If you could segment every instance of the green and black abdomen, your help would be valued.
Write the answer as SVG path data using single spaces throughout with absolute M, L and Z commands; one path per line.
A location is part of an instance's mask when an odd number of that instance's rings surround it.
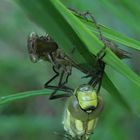
M 64 118 L 63 122 L 64 128 L 66 132 L 69 135 L 73 138 L 81 140 L 89 140 L 91 134 L 93 134 L 94 129 L 99 115 L 101 112 L 103 107 L 103 103 L 101 98 L 99 96 L 98 99 L 99 100 L 98 103 L 97 108 L 90 113 L 88 113 L 81 109 L 75 96 L 71 96 L 67 101 L 66 108 L 64 114 Z

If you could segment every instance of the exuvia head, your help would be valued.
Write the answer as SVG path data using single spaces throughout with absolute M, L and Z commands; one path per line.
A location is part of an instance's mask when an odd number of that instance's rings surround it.
M 82 85 L 76 89 L 74 93 L 77 98 L 77 100 L 79 104 L 79 105 L 81 108 L 82 109 L 87 112 L 91 112 L 92 111 L 96 108 L 98 103 L 96 91 L 91 85 L 83 84 L 85 85 Z
M 32 62 L 36 63 L 38 60 L 38 56 L 36 52 L 36 41 L 38 37 L 38 35 L 34 32 L 30 33 L 30 34 L 28 38 L 27 45 L 30 58 Z

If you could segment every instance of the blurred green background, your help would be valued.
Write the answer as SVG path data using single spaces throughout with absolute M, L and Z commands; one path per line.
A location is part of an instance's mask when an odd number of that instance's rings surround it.
M 0 80 L 0 96 L 2 96 L 24 91 L 42 89 L 45 82 L 54 75 L 50 64 L 42 61 L 42 62 L 34 64 L 29 60 L 26 43 L 29 33 L 33 31 L 39 34 L 46 34 L 43 30 L 33 23 L 31 19 L 25 15 L 25 14 L 15 2 L 10 0 L 1 0 L 0 9 Z M 62 122 L 65 99 L 49 101 L 47 96 L 39 96 L 41 97 L 36 97 L 14 102 L 0 106 L 0 140 L 54 140 L 59 139 L 61 140 L 64 134 Z M 137 109 L 134 113 L 128 112 L 115 101 L 113 99 L 108 93 L 102 89 L 101 94 L 103 97 L 105 106 L 100 118 L 94 134 L 92 137 L 95 140 L 140 140 L 140 117 L 139 115 L 140 109 L 133 99 L 133 96 L 137 96 L 140 91 L 131 85 L 132 84 L 119 74 L 111 71 L 110 76 L 115 79 L 117 85 L 119 82 L 120 91 L 124 91 L 124 84 L 126 84 L 125 94 L 123 95 L 133 108 Z M 88 0 L 63 0 L 62 2 L 68 7 L 75 8 L 82 12 L 89 10 L 95 15 L 98 22 L 112 29 L 120 32 L 139 41 L 140 39 L 140 17 L 139 19 L 140 11 L 139 7 L 140 1 L 138 0 Z M 133 50 L 128 50 L 132 52 L 132 57 L 131 61 L 127 61 L 132 69 L 138 74 L 140 74 L 140 69 L 139 64 L 140 54 Z M 83 74 L 74 68 L 73 74 L 70 78 L 69 82 L 69 86 L 75 87 L 85 81 L 79 80 Z M 138 98 L 136 102 L 140 102 L 140 98 Z

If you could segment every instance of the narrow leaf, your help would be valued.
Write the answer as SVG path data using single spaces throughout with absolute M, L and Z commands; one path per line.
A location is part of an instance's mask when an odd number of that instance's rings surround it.
M 52 93 L 52 90 L 44 89 L 42 90 L 30 91 L 19 93 L 14 94 L 0 97 L 0 105 L 11 102 L 17 100 L 19 100 L 31 97 L 35 96 L 48 95 Z
M 133 49 L 135 49 L 139 51 L 140 51 L 140 41 L 138 41 L 129 37 L 126 36 L 120 33 L 110 29 L 102 25 L 100 25 L 101 30 L 104 36 L 105 37 L 109 39 L 119 43 Z M 91 20 L 85 20 L 82 18 L 78 16 L 77 16 L 84 25 L 91 31 L 97 34 L 98 34 L 97 30 L 95 26 Z
M 95 63 L 95 59 L 94 55 L 96 55 L 100 50 L 103 46 L 103 44 L 85 25 L 68 10 L 57 0 L 50 1 L 36 0 L 29 0 L 31 1 L 24 0 L 20 1 L 18 0 L 18 2 L 34 21 L 52 36 L 59 45 L 76 63 L 91 71 L 93 68 L 93 64 Z M 123 74 L 125 76 L 130 74 L 131 72 L 130 76 L 127 76 L 128 78 L 129 79 L 139 86 L 140 86 L 139 81 L 140 81 L 139 77 L 136 77 L 136 75 L 112 53 L 107 48 L 107 52 L 105 57 L 104 60 L 107 64 L 111 66 L 116 70 Z M 72 48 L 76 48 L 76 50 L 72 55 L 71 51 L 74 49 Z M 118 100 L 123 102 L 122 99 Z M 113 62 L 111 57 L 113 57 Z M 103 83 L 103 85 L 105 84 L 107 83 Z M 122 66 L 123 70 L 121 68 Z

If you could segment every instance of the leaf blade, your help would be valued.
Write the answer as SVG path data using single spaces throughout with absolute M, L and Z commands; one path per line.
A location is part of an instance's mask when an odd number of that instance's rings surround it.
M 91 69 L 92 71 L 93 55 L 95 55 L 101 49 L 103 45 L 98 38 L 94 35 L 87 29 L 86 28 L 84 24 L 80 23 L 80 21 L 73 15 L 59 2 L 55 0 L 53 1 L 41 1 L 36 1 L 42 9 L 38 8 L 38 5 L 34 5 L 34 3 L 32 0 L 30 1 L 22 0 L 24 1 L 19 1 L 20 4 L 24 4 L 24 6 L 22 5 L 26 12 L 30 14 L 38 24 L 46 30 L 47 30 L 49 34 L 53 36 L 56 41 L 57 41 L 61 48 L 63 48 L 65 52 L 70 55 L 71 50 L 76 46 L 77 52 L 76 50 L 76 55 L 72 54 L 73 59 L 76 63 L 86 67 L 87 69 Z M 110 64 L 110 57 L 108 56 L 103 59 L 107 62 L 107 63 L 112 65 L 113 69 L 117 67 L 111 62 Z M 35 13 L 31 12 L 34 7 L 36 9 Z M 43 17 L 44 18 L 37 18 L 41 13 Z M 60 17 L 59 21 L 58 21 L 53 17 Z M 107 52 L 111 56 L 115 54 L 111 54 L 108 49 Z M 120 60 L 116 57 L 115 56 L 115 60 L 120 62 Z M 86 52 L 87 54 L 88 55 L 83 55 L 82 52 Z M 26 4 L 26 1 L 28 3 L 28 7 Z M 130 76 L 128 78 L 132 80 Z M 33 8 L 30 7 L 32 4 Z M 121 63 L 121 67 L 122 65 L 124 63 Z M 126 76 L 125 72 L 123 74 Z M 77 27 L 76 25 L 78 25 L 78 29 Z M 119 72 L 121 71 L 117 69 Z M 139 83 L 138 86 L 140 86 Z
M 0 105 L 11 102 L 17 100 L 19 100 L 31 97 L 35 96 L 46 95 L 50 95 L 51 94 L 51 90 L 45 89 L 41 90 L 29 91 L 13 94 L 14 95 L 9 95 L 0 97 Z

